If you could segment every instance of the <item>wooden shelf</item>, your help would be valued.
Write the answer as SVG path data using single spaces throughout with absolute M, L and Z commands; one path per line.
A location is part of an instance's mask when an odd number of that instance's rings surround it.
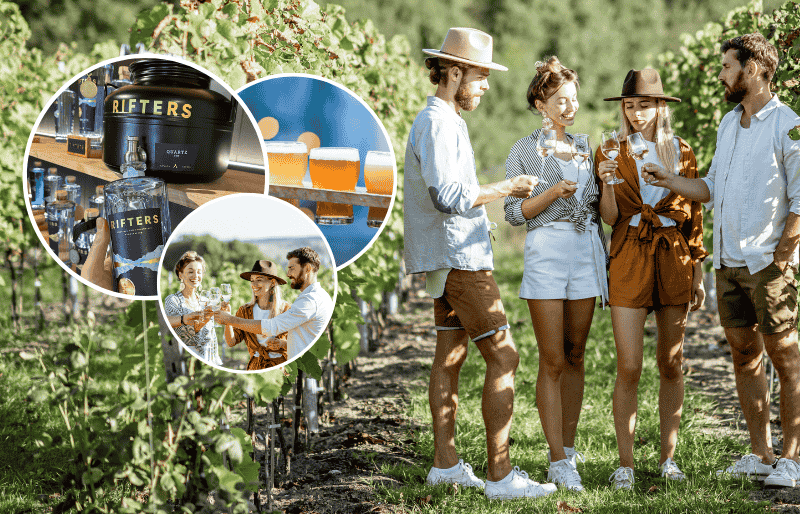
M 167 183 L 169 201 L 189 208 L 194 209 L 211 200 L 235 193 L 265 193 L 265 178 L 263 174 L 258 174 L 229 169 L 220 178 L 212 182 L 180 184 Z M 50 162 L 60 166 L 110 182 L 121 178 L 120 174 L 113 171 L 105 166 L 101 159 L 93 159 L 66 154 L 66 143 L 58 143 L 52 138 L 39 136 L 40 142 L 31 144 L 30 157 Z
M 276 197 L 314 201 L 321 201 L 364 206 L 384 208 L 389 208 L 392 197 L 391 195 L 382 195 L 367 193 L 365 187 L 357 187 L 355 192 L 320 189 L 316 189 L 309 187 L 290 186 L 278 185 L 269 185 L 269 194 Z

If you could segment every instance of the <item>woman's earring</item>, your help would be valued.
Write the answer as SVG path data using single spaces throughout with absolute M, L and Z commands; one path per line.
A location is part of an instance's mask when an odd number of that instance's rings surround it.
M 546 114 L 541 111 L 539 111 L 542 116 L 542 129 L 544 130 L 548 130 L 553 128 L 553 122 Z

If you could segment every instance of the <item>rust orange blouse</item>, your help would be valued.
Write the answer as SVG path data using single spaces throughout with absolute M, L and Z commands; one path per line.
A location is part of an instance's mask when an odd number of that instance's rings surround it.
M 265 369 L 282 363 L 287 360 L 287 353 L 286 342 L 288 339 L 288 332 L 282 333 L 276 337 L 282 341 L 282 345 L 273 340 L 268 343 L 266 347 L 259 345 L 256 334 L 233 327 L 234 335 L 234 342 L 227 344 L 232 347 L 236 345 L 244 340 L 250 355 L 250 359 L 247 366 L 246 370 L 256 370 Z M 236 313 L 236 317 L 253 320 L 253 305 L 248 304 L 240 306 Z M 275 358 L 270 358 L 268 352 L 281 353 L 281 357 Z M 291 306 L 288 302 L 284 302 L 284 307 L 280 313 L 286 312 Z M 255 356 L 257 351 L 260 356 Z
M 653 229 L 663 226 L 658 215 L 675 220 L 678 231 L 684 236 L 693 261 L 702 261 L 708 254 L 703 243 L 703 223 L 701 202 L 691 201 L 673 192 L 669 193 L 653 207 L 643 203 L 640 191 L 639 178 L 635 161 L 628 153 L 626 140 L 620 143 L 620 152 L 617 159 L 618 165 L 617 175 L 626 182 L 613 186 L 619 214 L 613 227 L 609 257 L 614 258 L 622 247 L 631 218 L 635 215 L 641 213 L 641 221 L 638 227 L 639 238 L 644 244 L 653 240 Z M 681 175 L 691 179 L 698 178 L 696 158 L 690 146 L 683 140 L 679 138 L 680 152 L 679 166 Z M 595 173 L 597 173 L 599 163 L 607 160 L 598 147 L 595 158 Z

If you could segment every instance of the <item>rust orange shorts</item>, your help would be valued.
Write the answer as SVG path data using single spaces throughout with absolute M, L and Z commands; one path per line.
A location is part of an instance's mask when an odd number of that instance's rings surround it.
M 693 273 L 693 263 L 687 243 L 676 227 L 662 227 L 653 229 L 653 241 L 641 241 L 638 237 L 638 227 L 629 226 L 623 245 L 618 254 L 611 258 L 609 268 L 609 303 L 613 306 L 636 308 L 646 308 L 650 311 L 658 309 L 663 306 L 680 305 L 690 302 Z
M 443 296 L 434 300 L 434 314 L 436 330 L 455 330 L 464 329 L 472 341 L 477 341 L 509 328 L 500 295 L 499 289 L 490 271 L 472 271 L 453 269 L 448 273 Z

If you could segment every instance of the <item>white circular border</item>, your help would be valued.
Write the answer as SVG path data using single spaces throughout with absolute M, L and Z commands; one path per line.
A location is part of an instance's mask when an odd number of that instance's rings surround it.
M 348 93 L 351 98 L 357 100 L 373 117 L 377 122 L 380 129 L 386 141 L 392 156 L 393 162 L 393 189 L 390 203 L 386 217 L 377 232 L 370 240 L 356 255 L 346 262 L 340 265 L 337 262 L 336 271 L 340 270 L 354 262 L 368 250 L 369 250 L 383 231 L 392 212 L 397 192 L 397 161 L 391 139 L 381 120 L 365 101 L 352 91 L 343 85 L 330 79 L 315 75 L 302 73 L 283 73 L 265 77 L 249 83 L 237 90 L 237 93 L 265 81 L 290 77 L 297 77 L 314 79 L 326 82 Z M 269 194 L 269 182 L 267 179 L 267 190 L 266 194 Z
M 178 57 L 168 56 L 151 53 L 142 53 L 117 57 L 105 60 L 79 73 L 63 84 L 45 105 L 45 107 L 40 113 L 30 133 L 26 147 L 23 163 L 27 166 L 30 159 L 30 149 L 37 130 L 42 120 L 60 94 L 67 89 L 84 75 L 98 68 L 121 61 L 137 60 L 137 58 L 156 59 L 183 64 L 193 68 L 208 76 L 229 93 L 233 99 L 237 102 L 250 121 L 257 135 L 260 136 L 257 122 L 236 91 L 231 88 L 227 83 L 212 73 L 198 65 Z M 44 241 L 41 234 L 36 227 L 30 203 L 27 199 L 28 190 L 27 185 L 27 168 L 23 168 L 21 173 L 23 193 L 28 214 L 34 230 L 48 253 L 61 267 L 84 284 L 99 292 L 127 300 L 158 300 L 158 296 L 146 296 L 126 295 L 100 287 L 84 279 L 77 273 L 71 270 L 51 249 L 48 241 Z M 258 137 L 261 150 L 264 168 L 265 194 L 266 194 L 269 182 L 269 173 L 267 156 L 263 139 Z M 243 194 L 256 194 L 254 193 L 239 193 Z M 172 227 L 173 232 L 176 227 Z
M 179 343 L 186 353 L 206 364 L 222 371 L 241 374 L 263 373 L 281 369 L 303 356 L 318 340 L 327 328 L 333 316 L 333 309 L 325 327 L 303 351 L 291 359 L 276 366 L 260 370 L 238 370 L 216 365 L 198 356 L 184 343 L 171 326 L 167 323 L 172 335 Z M 210 200 L 191 212 L 187 217 L 193 216 L 208 205 L 225 201 L 234 201 L 236 197 L 243 195 L 256 197 L 264 200 L 284 203 L 289 208 L 295 210 L 297 215 L 309 221 L 327 250 L 331 263 L 335 263 L 333 253 L 326 238 L 314 221 L 298 208 L 278 198 L 256 193 L 238 193 Z M 160 277 L 166 251 L 163 251 L 159 263 L 159 278 L 157 286 L 158 295 L 157 299 L 162 315 L 166 321 L 167 317 L 163 304 Z M 338 270 L 334 265 L 331 269 L 333 276 L 333 289 L 332 302 L 335 310 L 338 293 Z M 165 245 L 165 250 L 172 242 L 176 234 L 174 229 Z

